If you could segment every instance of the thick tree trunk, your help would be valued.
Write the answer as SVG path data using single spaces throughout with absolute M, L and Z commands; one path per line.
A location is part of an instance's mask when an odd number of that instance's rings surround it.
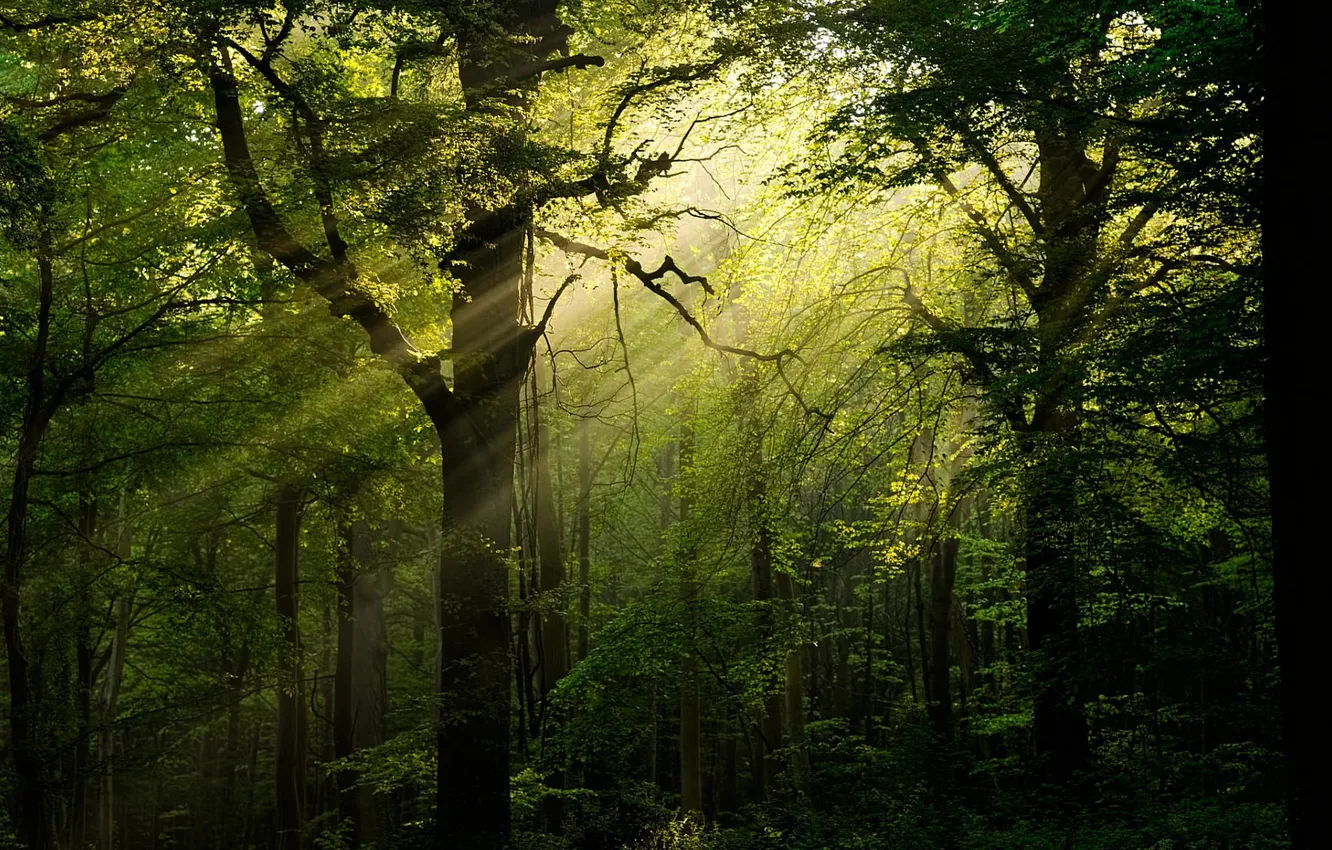
M 1026 541 L 1027 638 L 1033 671 L 1034 696 L 1033 741 L 1036 757 L 1055 781 L 1066 781 L 1086 766 L 1089 755 L 1088 735 L 1076 669 L 1079 662 L 1077 578 L 1070 552 L 1072 544 L 1068 519 L 1060 505 L 1065 496 L 1051 480 L 1051 472 L 1029 474 L 1025 505 Z
M 56 846 L 44 759 L 35 730 L 39 706 L 33 683 L 36 673 L 25 650 L 21 621 L 21 591 L 28 547 L 27 530 L 30 483 L 42 440 L 55 408 L 45 389 L 47 347 L 49 339 L 54 281 L 49 249 L 44 245 L 37 253 L 40 289 L 37 333 L 28 370 L 26 400 L 16 453 L 6 524 L 7 532 L 3 582 L 0 591 L 7 655 L 10 693 L 9 719 L 10 733 L 9 748 L 12 754 L 17 789 L 13 821 L 18 838 L 31 850 L 47 850 Z
M 456 297 L 452 314 L 455 392 L 464 407 L 463 418 L 440 433 L 445 459 L 445 517 L 439 580 L 442 714 L 439 735 L 437 816 L 439 847 L 484 850 L 504 844 L 509 832 L 510 637 L 508 611 L 509 578 L 503 555 L 510 545 L 515 441 L 520 379 L 531 349 L 520 351 L 517 315 L 522 231 L 512 230 L 468 255 L 466 268 L 457 272 L 466 294 Z
M 517 199 L 501 209 L 469 209 L 470 226 L 455 250 L 451 270 L 461 285 L 452 308 L 454 387 L 470 429 L 450 428 L 440 434 L 446 456 L 446 537 L 441 565 L 441 698 L 457 708 L 442 717 L 439 734 L 437 817 L 439 846 L 451 850 L 490 850 L 503 844 L 509 836 L 509 739 L 510 719 L 508 575 L 500 553 L 509 548 L 520 381 L 530 362 L 533 338 L 519 320 L 520 292 L 529 209 Z M 533 57 L 531 43 L 495 38 L 493 31 L 473 31 L 466 26 L 459 33 L 459 76 L 468 109 L 485 115 L 491 109 L 481 92 Z M 519 2 L 496 11 L 495 21 L 513 34 L 543 36 L 554 21 L 552 4 Z M 525 110 L 533 80 L 524 80 L 507 98 L 509 106 Z M 520 136 L 526 129 L 516 125 L 511 132 Z
M 300 494 L 295 486 L 284 484 L 279 487 L 277 498 L 276 541 L 276 588 L 277 612 L 284 628 L 277 699 L 278 709 L 276 771 L 277 850 L 300 850 L 306 793 L 305 774 L 305 730 L 304 685 L 301 658 L 302 649 L 298 623 L 298 554 L 299 550 Z
M 1065 782 L 1088 765 L 1089 749 L 1078 670 L 1081 661 L 1078 634 L 1078 575 L 1072 550 L 1073 461 L 1076 410 L 1067 400 L 1066 351 L 1071 334 L 1087 319 L 1088 275 L 1093 274 L 1105 195 L 1114 177 L 1111 164 L 1103 180 L 1073 134 L 1058 126 L 1037 132 L 1039 216 L 1048 234 L 1042 244 L 1044 262 L 1040 286 L 1030 297 L 1038 318 L 1036 374 L 1048 376 L 1036 392 L 1029 425 L 1019 437 L 1028 462 L 1023 475 L 1024 499 L 1028 648 L 1031 655 L 1034 687 L 1033 740 L 1036 757 L 1053 781 Z M 1091 185 L 1098 185 L 1095 198 L 1087 194 Z
M 509 834 L 509 741 L 510 715 L 508 577 L 503 555 L 510 543 L 510 515 L 519 381 L 530 360 L 535 331 L 518 323 L 523 234 L 529 219 L 528 203 L 521 198 L 500 209 L 469 208 L 469 223 L 444 265 L 461 284 L 451 313 L 454 385 L 446 385 L 438 358 L 417 350 L 381 306 L 356 288 L 357 271 L 338 232 L 329 188 L 323 186 L 324 231 L 333 259 L 322 259 L 292 236 L 263 189 L 248 146 L 235 78 L 226 53 L 209 69 L 227 171 L 246 210 L 260 247 L 327 299 L 334 314 L 351 318 L 368 333 L 372 350 L 391 364 L 415 393 L 438 432 L 441 444 L 444 502 L 437 593 L 440 698 L 435 841 L 450 850 L 492 850 L 506 842 Z M 538 74 L 512 78 L 513 72 L 563 44 L 553 2 L 537 0 L 501 5 L 479 25 L 467 15 L 456 33 L 459 76 L 467 108 L 493 121 L 496 111 L 485 93 L 496 88 L 506 93 L 507 106 L 523 110 Z M 526 131 L 524 122 L 514 121 L 508 131 L 517 145 Z M 313 137 L 322 132 L 318 120 L 306 120 L 304 129 Z M 321 163 L 311 161 L 310 172 L 318 178 Z

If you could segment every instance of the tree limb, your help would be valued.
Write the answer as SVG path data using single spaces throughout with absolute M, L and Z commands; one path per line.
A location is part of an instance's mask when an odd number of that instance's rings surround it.
M 356 269 L 346 258 L 321 259 L 290 234 L 263 188 L 249 150 L 236 80 L 224 65 L 214 62 L 208 78 L 213 91 L 217 126 L 222 140 L 225 168 L 248 216 L 259 247 L 328 301 L 332 315 L 355 320 L 369 336 L 371 350 L 397 371 L 423 404 L 435 424 L 447 422 L 458 412 L 455 398 L 442 377 L 437 357 L 425 355 L 410 342 L 403 331 L 377 302 L 354 287 Z
M 716 342 L 685 306 L 660 284 L 668 274 L 674 273 L 685 283 L 696 282 L 705 283 L 705 277 L 683 273 L 668 255 L 660 267 L 653 271 L 645 270 L 641 263 L 632 258 L 625 258 L 623 268 L 637 278 L 648 289 L 672 306 L 680 317 L 695 330 L 704 345 L 715 350 L 751 358 L 759 361 L 779 363 L 787 358 L 798 359 L 795 350 L 787 349 L 771 354 L 765 354 L 749 349 Z M 609 262 L 615 260 L 609 252 L 600 248 L 575 241 L 556 233 L 542 229 L 536 229 L 536 235 L 568 253 L 575 253 Z
M 49 142 L 68 132 L 107 117 L 114 106 L 128 91 L 129 85 L 125 84 L 103 95 L 88 95 L 77 99 L 96 104 L 92 108 L 70 115 L 39 134 L 38 138 L 43 142 Z
M 70 23 L 80 23 L 94 20 L 95 16 L 88 15 L 66 16 L 49 15 L 29 22 L 22 22 L 13 19 L 4 14 L 0 14 L 0 28 L 19 33 Z
M 999 263 L 1012 277 L 1028 298 L 1032 299 L 1037 293 L 1037 286 L 1031 277 L 1022 267 L 1018 259 L 1005 247 L 997 234 L 983 215 L 966 201 L 946 173 L 939 171 L 935 173 L 939 184 L 973 222 L 977 226 L 986 245 Z

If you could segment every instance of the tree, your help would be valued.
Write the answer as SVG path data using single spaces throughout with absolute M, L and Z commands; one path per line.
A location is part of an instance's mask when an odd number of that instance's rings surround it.
M 1089 752 L 1079 669 L 1079 572 L 1072 548 L 1077 457 L 1084 442 L 1088 374 L 1081 351 L 1111 316 L 1132 306 L 1134 297 L 1201 268 L 1242 274 L 1257 250 L 1250 224 L 1214 212 L 1222 200 L 1248 193 L 1260 152 L 1253 87 L 1252 41 L 1243 12 L 1232 5 L 1206 13 L 1185 5 L 1159 4 L 1148 9 L 955 3 L 875 3 L 820 22 L 840 36 L 853 64 L 871 74 L 878 92 L 867 101 L 840 109 L 826 125 L 827 138 L 848 138 L 851 147 L 818 180 L 878 180 L 890 186 L 933 181 L 957 206 L 973 229 L 976 253 L 991 269 L 990 324 L 968 327 L 935 314 L 907 280 L 904 296 L 929 330 L 936 350 L 949 350 L 966 361 L 969 378 L 984 388 L 991 418 L 1007 426 L 1023 463 L 1027 630 L 1035 667 L 1034 747 L 1060 781 L 1086 768 Z M 1218 61 L 1204 66 L 1192 61 L 1203 31 L 1217 48 Z M 953 180 L 965 168 L 966 183 Z M 1003 310 L 1005 297 L 1018 308 Z

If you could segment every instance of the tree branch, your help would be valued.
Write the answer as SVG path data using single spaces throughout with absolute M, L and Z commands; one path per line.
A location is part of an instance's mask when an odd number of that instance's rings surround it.
M 88 15 L 68 16 L 61 16 L 49 15 L 30 22 L 20 22 L 0 13 L 0 28 L 19 33 L 26 32 L 62 24 L 87 22 L 95 19 L 95 16 Z
M 262 58 L 256 57 L 240 44 L 224 37 L 223 44 L 234 49 L 269 83 L 279 96 L 294 108 L 305 122 L 310 144 L 308 169 L 314 185 L 314 193 L 320 207 L 322 223 L 326 242 L 336 260 L 346 261 L 347 244 L 340 235 L 334 207 L 332 191 L 326 166 L 323 131 L 324 121 L 297 90 L 278 75 L 271 63 L 271 50 Z
M 516 68 L 487 88 L 493 88 L 505 84 L 517 82 L 547 72 L 563 70 L 572 67 L 580 69 L 585 69 L 592 66 L 601 67 L 605 65 L 605 59 L 600 56 L 584 54 L 576 54 L 544 61 L 528 63 Z
M 531 329 L 535 338 L 544 334 L 554 311 L 557 302 L 561 296 L 571 284 L 580 279 L 581 275 L 574 272 L 565 278 L 547 303 L 540 322 Z
M 790 348 L 771 354 L 765 354 L 749 349 L 716 342 L 685 306 L 660 284 L 668 274 L 674 274 L 686 283 L 696 282 L 705 283 L 705 277 L 685 273 L 679 269 L 672 258 L 667 256 L 660 267 L 653 271 L 645 270 L 641 263 L 632 258 L 625 258 L 623 268 L 637 278 L 648 289 L 672 306 L 680 317 L 695 330 L 704 345 L 715 350 L 751 358 L 759 361 L 779 363 L 786 358 L 798 359 L 796 352 Z M 536 235 L 568 253 L 575 253 L 609 262 L 615 261 L 610 252 L 600 248 L 575 241 L 556 233 L 542 229 L 536 229 Z
M 1044 229 L 1040 218 L 1021 191 L 1012 181 L 1003 169 L 992 151 L 963 128 L 957 126 L 953 127 L 966 140 L 966 146 L 970 148 L 1003 190 L 1010 200 L 1019 210 L 1035 235 L 1039 236 Z
M 450 420 L 456 413 L 456 403 L 439 370 L 438 358 L 421 353 L 377 301 L 354 288 L 356 269 L 346 258 L 321 259 L 297 240 L 285 226 L 263 188 L 249 150 L 235 77 L 225 65 L 214 62 L 210 70 L 210 85 L 213 90 L 217 125 L 222 141 L 226 170 L 250 221 L 258 246 L 328 301 L 332 315 L 355 320 L 369 336 L 371 350 L 398 372 L 424 405 L 433 422 L 439 424 Z
M 978 228 L 986 245 L 999 263 L 1013 278 L 1029 300 L 1037 295 L 1036 284 L 1023 268 L 1018 260 L 1003 244 L 998 235 L 986 220 L 983 215 L 966 201 L 946 173 L 940 171 L 935 174 L 939 184 L 973 222 Z
M 88 95 L 77 98 L 95 104 L 92 108 L 70 115 L 39 134 L 38 138 L 43 142 L 49 142 L 64 134 L 80 127 L 100 120 L 108 116 L 114 106 L 128 91 L 129 85 L 127 84 L 102 95 Z

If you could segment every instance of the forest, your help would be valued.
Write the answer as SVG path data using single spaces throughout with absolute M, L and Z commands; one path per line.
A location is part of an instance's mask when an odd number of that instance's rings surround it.
M 1309 779 L 1328 731 L 1309 648 L 1327 644 L 1318 616 L 1297 613 L 1327 555 L 1300 563 L 1289 505 L 1307 468 L 1291 400 L 1272 383 L 1293 295 L 1269 284 L 1264 149 L 1267 40 L 1261 3 L 1244 0 L 0 0 L 0 480 L 4 694 L 0 704 L 0 848 L 35 850 L 1228 850 L 1324 847 L 1326 807 Z

